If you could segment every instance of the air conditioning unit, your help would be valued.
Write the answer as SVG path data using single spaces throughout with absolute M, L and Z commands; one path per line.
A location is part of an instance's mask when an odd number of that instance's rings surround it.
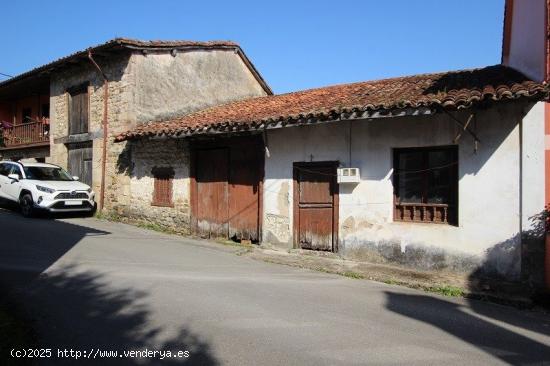
M 360 173 L 359 168 L 338 168 L 337 171 L 337 182 L 340 183 L 359 183 L 360 181 Z

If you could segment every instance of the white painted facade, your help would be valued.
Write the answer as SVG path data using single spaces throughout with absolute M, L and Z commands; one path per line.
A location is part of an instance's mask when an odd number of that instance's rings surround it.
M 378 257 L 384 246 L 399 246 L 402 253 L 412 253 L 419 248 L 444 261 L 444 265 L 425 262 L 425 267 L 440 268 L 471 269 L 486 261 L 492 270 L 508 277 L 518 278 L 521 270 L 521 227 L 528 230 L 530 223 L 528 218 L 542 210 L 544 205 L 544 161 L 543 104 L 509 103 L 477 111 L 473 127 L 481 141 L 478 151 L 474 152 L 473 138 L 465 133 L 458 142 L 459 154 L 459 226 L 449 225 L 393 222 L 393 163 L 392 152 L 394 148 L 450 145 L 460 128 L 447 114 L 419 117 L 404 117 L 354 121 L 347 121 L 321 125 L 286 128 L 268 131 L 269 156 L 265 161 L 263 241 L 292 247 L 293 199 L 293 162 L 339 161 L 341 165 L 361 168 L 361 182 L 355 185 L 347 184 L 339 185 L 339 252 L 346 254 L 374 251 Z M 466 121 L 469 111 L 456 114 L 459 119 Z
M 546 71 L 546 26 L 545 22 L 546 10 L 546 0 L 515 0 L 512 6 L 510 39 L 509 55 L 503 54 L 503 64 L 515 68 L 534 80 L 541 82 L 545 79 Z

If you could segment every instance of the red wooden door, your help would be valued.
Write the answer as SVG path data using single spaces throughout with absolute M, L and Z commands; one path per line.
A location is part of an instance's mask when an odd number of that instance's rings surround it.
M 295 242 L 300 248 L 330 251 L 336 251 L 337 233 L 337 198 L 336 163 L 298 163 L 294 165 L 295 189 L 295 222 Z
M 197 233 L 204 237 L 228 237 L 228 185 L 229 159 L 228 150 L 224 148 L 217 149 L 211 149 L 197 150 L 195 157 L 195 174 L 197 194 L 196 201 L 196 209 L 195 216 Z

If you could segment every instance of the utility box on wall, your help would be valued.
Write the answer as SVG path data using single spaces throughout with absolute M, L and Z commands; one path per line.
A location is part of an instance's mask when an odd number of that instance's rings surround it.
M 338 168 L 337 171 L 337 182 L 340 183 L 359 183 L 360 181 L 360 173 L 359 168 Z

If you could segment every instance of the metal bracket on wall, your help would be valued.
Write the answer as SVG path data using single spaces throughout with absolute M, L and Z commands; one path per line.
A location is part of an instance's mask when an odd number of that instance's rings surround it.
M 478 145 L 481 142 L 477 135 L 468 127 L 475 118 L 475 113 L 471 113 L 468 118 L 468 120 L 464 123 L 458 119 L 450 113 L 444 109 L 442 109 L 456 124 L 462 128 L 457 134 L 453 140 L 453 144 L 456 144 L 459 140 L 464 132 L 468 132 L 472 136 L 474 140 L 474 153 L 477 153 Z

